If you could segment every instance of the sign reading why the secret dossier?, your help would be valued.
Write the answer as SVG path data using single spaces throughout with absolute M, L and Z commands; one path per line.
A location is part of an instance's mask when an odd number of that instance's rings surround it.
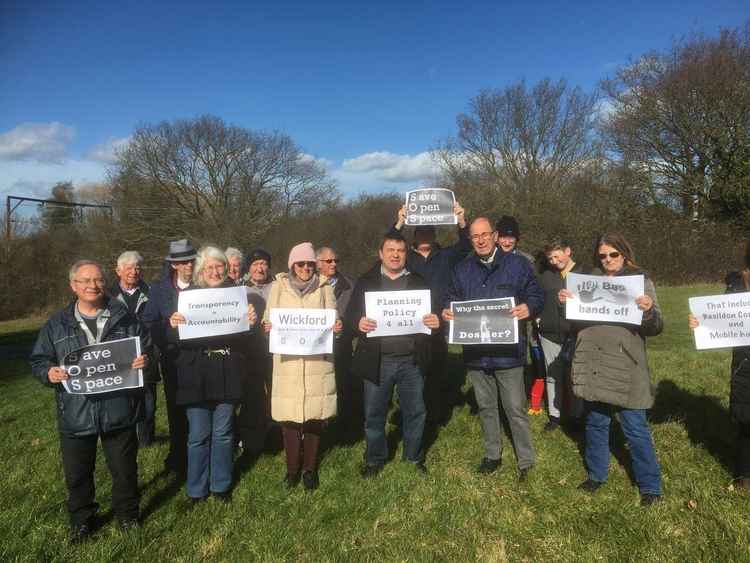
M 402 290 L 400 291 L 387 291 L 365 292 L 365 316 L 377 322 L 376 330 L 367 333 L 368 337 L 390 336 L 420 333 L 431 334 L 431 330 L 423 324 L 423 317 L 431 313 L 430 290 Z
M 310 309 L 272 308 L 270 311 L 271 329 L 269 336 L 269 349 L 271 353 L 294 355 L 332 354 L 333 350 L 333 329 L 336 319 L 336 310 L 330 309 Z
M 64 358 L 62 367 L 68 375 L 69 379 L 62 382 L 64 388 L 68 393 L 77 394 L 90 394 L 110 392 L 126 389 L 143 387 L 143 379 L 142 370 L 131 368 L 132 364 L 136 357 L 140 355 L 140 340 L 136 337 L 127 338 L 90 345 L 70 353 Z
M 570 319 L 590 321 L 623 323 L 641 325 L 643 313 L 635 303 L 635 299 L 644 294 L 644 275 L 620 276 L 599 276 L 571 273 L 566 276 L 566 288 L 573 293 L 574 298 L 566 300 L 566 318 Z
M 452 190 L 445 189 L 422 189 L 406 192 L 406 225 L 412 226 L 429 225 L 457 225 L 457 219 L 454 213 L 455 196 Z
M 186 319 L 186 323 L 178 325 L 179 336 L 181 340 L 211 336 L 230 334 L 249 331 L 248 308 L 246 289 L 241 286 L 224 288 L 211 288 L 180 291 L 178 299 L 178 310 Z
M 744 346 L 750 346 L 750 292 L 690 298 L 689 303 L 690 312 L 699 320 L 699 325 L 694 331 L 695 345 L 698 350 Z
M 484 344 L 518 344 L 518 320 L 509 313 L 515 305 L 514 297 L 493 299 L 456 302 L 451 302 L 450 306 L 454 319 L 450 321 L 449 334 L 449 343 L 465 345 Z

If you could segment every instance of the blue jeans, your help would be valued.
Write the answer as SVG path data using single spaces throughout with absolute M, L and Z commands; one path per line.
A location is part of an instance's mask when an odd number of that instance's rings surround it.
M 617 413 L 624 434 L 629 446 L 633 472 L 641 494 L 661 495 L 661 473 L 656 457 L 650 429 L 646 417 L 646 411 L 642 409 L 628 409 L 615 407 L 604 403 L 587 401 L 585 404 L 587 413 L 586 418 L 586 439 L 585 456 L 589 477 L 592 481 L 603 482 L 607 480 L 610 453 L 609 444 L 610 423 L 613 413 Z
M 187 450 L 188 463 L 187 480 L 187 495 L 192 498 L 199 498 L 207 496 L 209 492 L 218 493 L 226 492 L 230 489 L 232 478 L 233 452 L 233 427 L 234 405 L 227 403 L 200 403 L 202 404 L 188 406 L 186 410 L 189 428 Z
M 424 458 L 422 440 L 426 417 L 426 411 L 423 397 L 424 379 L 420 369 L 416 364 L 413 356 L 382 356 L 380 368 L 380 385 L 364 380 L 366 459 L 367 465 L 382 465 L 387 461 L 388 449 L 385 428 L 387 414 L 394 385 L 397 386 L 400 408 L 402 413 L 403 459 L 415 463 L 422 462 Z

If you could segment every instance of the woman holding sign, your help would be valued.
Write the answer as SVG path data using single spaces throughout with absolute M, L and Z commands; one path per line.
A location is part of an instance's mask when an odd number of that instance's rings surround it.
M 223 503 L 231 499 L 234 407 L 241 399 L 247 372 L 248 361 L 247 354 L 249 333 L 245 332 L 180 340 L 177 361 L 177 404 L 185 406 L 189 425 L 188 438 L 187 496 L 194 502 L 204 501 L 210 493 Z M 193 283 L 186 291 L 204 288 L 234 288 L 234 284 L 227 276 L 228 265 L 226 256 L 220 249 L 207 245 L 199 250 L 193 274 Z M 183 313 L 175 312 L 170 318 L 170 324 L 173 329 L 187 322 Z M 248 305 L 247 316 L 251 326 L 257 319 L 253 305 Z
M 329 354 L 303 355 L 273 354 L 272 418 L 281 423 L 286 459 L 287 470 L 284 482 L 291 488 L 297 485 L 301 477 L 306 490 L 315 490 L 319 485 L 317 467 L 320 438 L 326 420 L 335 416 L 337 400 L 333 356 Z M 271 288 L 263 320 L 264 330 L 270 333 L 272 326 L 270 319 L 272 309 L 337 309 L 333 290 L 326 277 L 316 273 L 316 258 L 312 243 L 304 242 L 292 248 L 288 261 L 289 272 L 278 274 Z M 340 333 L 343 323 L 338 319 L 333 328 L 334 333 Z
M 738 434 L 736 450 L 736 484 L 740 487 L 750 490 L 750 347 L 735 347 L 732 354 L 731 371 L 730 404 L 730 410 L 732 417 L 738 424 Z M 740 272 L 730 272 L 726 278 L 726 293 L 733 293 L 750 292 L 750 240 L 745 247 L 745 268 Z M 699 321 L 694 315 L 689 314 L 689 327 L 695 330 L 699 325 Z
M 652 406 L 654 399 L 647 359 L 645 337 L 658 335 L 663 330 L 663 322 L 653 283 L 645 276 L 644 294 L 636 298 L 635 303 L 643 313 L 641 326 L 617 323 L 574 323 L 579 329 L 571 372 L 574 394 L 584 400 L 586 409 L 585 452 L 588 478 L 578 488 L 593 493 L 606 482 L 610 457 L 609 440 L 611 417 L 617 414 L 631 454 L 633 472 L 641 494 L 641 505 L 649 506 L 661 498 L 661 474 L 645 412 Z M 592 273 L 611 277 L 631 275 L 646 275 L 636 265 L 632 247 L 625 238 L 618 234 L 605 234 L 597 242 L 595 260 L 601 267 Z M 558 295 L 561 303 L 574 296 L 570 289 L 561 289 Z

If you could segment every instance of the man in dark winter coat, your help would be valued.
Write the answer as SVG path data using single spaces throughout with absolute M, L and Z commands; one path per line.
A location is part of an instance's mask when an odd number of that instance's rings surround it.
M 81 260 L 73 265 L 69 274 L 71 287 L 77 299 L 50 318 L 40 331 L 30 359 L 33 374 L 42 383 L 56 390 L 59 439 L 68 498 L 67 503 L 71 528 L 70 541 L 77 543 L 87 538 L 94 529 L 94 518 L 98 508 L 95 498 L 94 473 L 97 445 L 100 438 L 112 481 L 112 508 L 122 528 L 126 530 L 138 526 L 139 504 L 137 477 L 137 446 L 136 423 L 143 417 L 142 390 L 136 389 L 96 394 L 74 394 L 66 392 L 61 382 L 69 378 L 61 365 L 68 354 L 88 345 L 130 337 L 140 337 L 143 353 L 133 361 L 132 368 L 139 369 L 146 367 L 150 344 L 139 323 L 120 302 L 106 295 L 103 269 L 95 261 Z
M 517 345 L 473 345 L 464 347 L 464 360 L 475 391 L 484 436 L 485 456 L 480 463 L 479 473 L 493 473 L 501 465 L 501 424 L 498 397 L 508 420 L 515 448 L 521 480 L 525 479 L 529 469 L 534 465 L 535 457 L 527 415 L 523 367 L 526 355 L 526 333 L 524 323 L 519 323 Z M 450 303 L 456 301 L 513 297 L 516 305 L 510 312 L 520 321 L 536 317 L 544 305 L 544 297 L 528 261 L 519 255 L 501 252 L 497 245 L 498 232 L 492 228 L 490 220 L 485 217 L 477 217 L 469 227 L 474 252 L 454 267 L 451 285 L 444 300 L 443 321 L 453 320 Z
M 164 467 L 184 475 L 187 465 L 187 421 L 184 407 L 179 406 L 176 401 L 176 390 L 177 369 L 175 363 L 178 353 L 179 338 L 176 330 L 170 327 L 169 318 L 177 309 L 179 292 L 187 288 L 191 283 L 196 251 L 187 239 L 170 242 L 169 253 L 165 260 L 160 280 L 152 285 L 148 301 L 142 319 L 160 353 L 160 364 L 166 401 L 170 440 L 170 449 Z
M 552 432 L 559 427 L 566 395 L 570 402 L 568 412 L 563 413 L 574 419 L 579 419 L 583 413 L 583 404 L 581 400 L 573 396 L 569 381 L 570 373 L 570 358 L 565 355 L 571 352 L 575 341 L 575 332 L 573 326 L 565 317 L 565 309 L 558 299 L 558 292 L 566 286 L 566 277 L 569 272 L 591 274 L 591 269 L 575 262 L 572 257 L 572 251 L 569 243 L 563 239 L 555 239 L 545 246 L 544 251 L 550 266 L 540 275 L 540 283 L 545 295 L 544 307 L 540 316 L 539 332 L 546 368 L 546 389 L 549 419 L 543 430 Z
M 422 440 L 426 416 L 423 396 L 424 374 L 430 363 L 430 336 L 421 333 L 395 336 L 370 337 L 366 335 L 377 328 L 376 322 L 366 316 L 364 293 L 374 291 L 395 291 L 428 289 L 427 283 L 417 274 L 413 274 L 406 269 L 406 241 L 398 233 L 387 233 L 381 243 L 379 254 L 380 261 L 357 281 L 346 315 L 346 323 L 359 339 L 353 359 L 353 369 L 364 381 L 366 460 L 360 475 L 366 478 L 375 476 L 381 471 L 387 459 L 388 451 L 385 429 L 386 418 L 394 385 L 398 387 L 399 400 L 402 413 L 404 446 L 403 459 L 415 464 L 418 470 L 426 472 Z M 433 312 L 422 318 L 426 327 L 434 330 L 439 327 L 439 319 Z M 433 303 L 431 311 L 437 310 Z
M 141 321 L 148 301 L 149 287 L 142 279 L 142 270 L 143 258 L 137 251 L 125 251 L 117 258 L 116 271 L 118 279 L 109 287 L 109 294 L 124 304 L 132 315 Z M 156 385 L 159 380 L 158 366 L 150 361 L 148 369 L 144 370 L 144 418 L 137 426 L 139 446 L 143 447 L 151 445 L 154 439 L 155 431 L 156 395 Z
M 453 267 L 471 252 L 471 244 L 469 239 L 464 210 L 457 201 L 454 206 L 458 227 L 458 240 L 453 246 L 442 248 L 436 239 L 436 230 L 434 226 L 419 226 L 415 228 L 412 244 L 408 251 L 406 266 L 408 271 L 418 274 L 426 280 L 437 303 L 441 305 L 446 291 L 450 283 Z M 449 387 L 444 380 L 448 349 L 444 334 L 440 331 L 435 331 L 431 348 L 432 358 L 431 365 L 425 376 L 425 398 L 428 423 L 443 423 L 449 416 L 445 399 Z M 406 220 L 406 205 L 399 208 L 397 220 L 391 229 L 390 233 L 401 233 Z

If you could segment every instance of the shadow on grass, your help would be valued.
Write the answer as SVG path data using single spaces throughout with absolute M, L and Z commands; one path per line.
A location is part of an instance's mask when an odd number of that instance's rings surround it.
M 695 394 L 679 387 L 672 380 L 663 380 L 658 384 L 655 403 L 650 412 L 650 420 L 655 424 L 673 421 L 682 422 L 693 445 L 700 446 L 708 452 L 730 473 L 734 472 L 734 441 L 735 429 L 729 412 L 716 397 Z
M 146 504 L 141 507 L 141 517 L 144 521 L 150 515 L 155 512 L 163 505 L 177 495 L 185 482 L 185 476 L 163 469 L 155 474 L 148 481 L 140 483 L 139 490 L 142 492 L 156 486 L 162 481 L 169 478 L 168 482 L 153 495 Z

